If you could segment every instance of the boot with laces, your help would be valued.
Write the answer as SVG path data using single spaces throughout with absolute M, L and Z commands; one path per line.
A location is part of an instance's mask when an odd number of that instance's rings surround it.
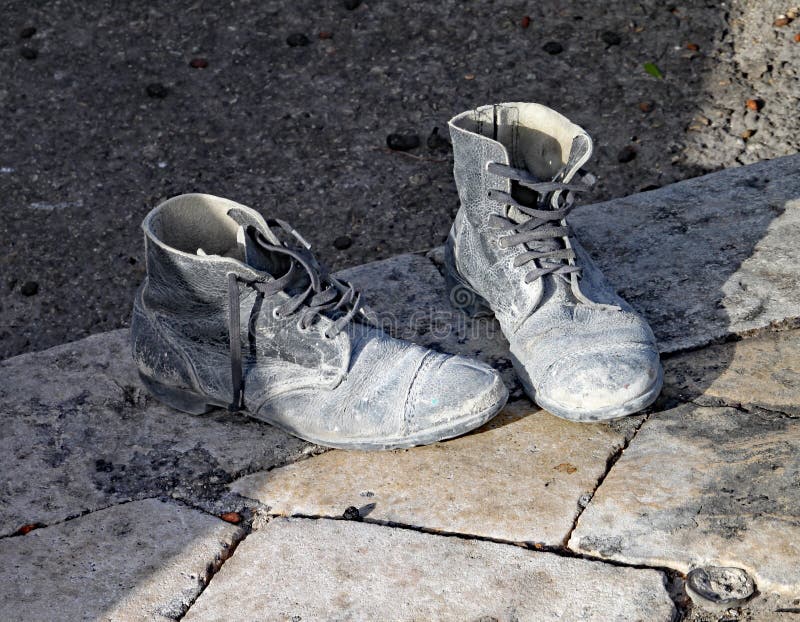
M 575 193 L 587 190 L 594 179 L 580 169 L 591 156 L 592 141 L 585 131 L 548 107 L 531 103 L 510 103 L 486 106 L 457 115 L 449 122 L 455 160 L 454 173 L 461 204 L 446 244 L 445 267 L 453 304 L 472 316 L 495 314 L 510 345 L 511 357 L 520 380 L 531 398 L 551 413 L 570 420 L 588 422 L 616 418 L 636 412 L 651 404 L 660 392 L 663 374 L 654 336 L 646 322 L 611 288 L 569 229 L 566 218 L 574 204 Z
M 391 337 L 369 324 L 369 314 L 354 286 L 327 273 L 316 260 L 302 237 L 282 220 L 265 221 L 255 210 L 211 195 L 193 194 L 172 198 L 150 212 L 144 221 L 147 276 L 134 301 L 131 331 L 133 354 L 144 383 L 156 398 L 180 410 L 198 415 L 220 406 L 250 414 L 311 442 L 338 448 L 383 449 L 421 445 L 460 435 L 483 424 L 503 407 L 508 394 L 497 373 L 482 363 L 429 350 Z

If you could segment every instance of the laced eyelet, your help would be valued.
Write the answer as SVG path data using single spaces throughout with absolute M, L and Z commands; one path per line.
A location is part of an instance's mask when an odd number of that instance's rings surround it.
M 272 316 L 276 319 L 283 319 L 284 316 L 280 312 L 278 307 L 274 307 L 272 312 Z
M 309 331 L 311 327 L 303 327 L 302 322 L 298 321 L 296 325 L 297 328 L 299 332 L 304 333 L 310 332 Z
M 334 336 L 329 335 L 328 331 L 327 330 L 323 330 L 325 331 L 322 331 L 322 335 L 323 339 L 327 340 L 331 340 L 335 338 Z

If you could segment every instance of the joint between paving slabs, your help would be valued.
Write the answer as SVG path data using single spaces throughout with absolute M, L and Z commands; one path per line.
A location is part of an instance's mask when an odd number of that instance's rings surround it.
M 562 545 L 554 546 L 529 542 L 519 542 L 485 536 L 440 530 L 414 525 L 392 521 L 379 521 L 361 517 L 358 522 L 391 529 L 399 529 L 437 536 L 466 540 L 485 542 L 525 549 L 535 553 L 551 554 L 560 557 L 591 561 L 619 567 L 643 570 L 655 570 L 669 575 L 683 578 L 683 574 L 679 570 L 665 566 L 626 563 L 574 551 Z M 297 513 L 288 516 L 282 514 L 268 513 L 270 519 L 280 518 L 299 519 L 321 521 L 342 521 L 353 520 L 338 516 L 313 515 Z M 258 531 L 260 527 L 252 530 Z
M 22 537 L 33 531 L 47 528 L 63 524 L 110 508 L 129 504 L 134 502 L 162 498 L 158 494 L 140 498 L 128 499 L 95 508 L 91 508 L 52 522 L 47 524 L 43 523 L 28 523 L 21 526 L 14 532 L 0 536 L 0 540 L 17 537 Z M 32 528 L 25 530 L 25 527 L 32 525 Z
M 634 428 L 632 433 L 626 436 L 620 448 L 607 458 L 605 471 L 599 477 L 585 504 L 579 505 L 580 509 L 575 517 L 568 533 L 562 541 L 562 547 L 566 550 L 570 550 L 568 545 L 573 533 L 576 528 L 580 518 L 589 506 L 598 490 L 601 486 L 624 452 L 628 448 L 635 438 L 641 428 L 650 417 L 652 415 L 648 412 Z
M 198 577 L 199 589 L 197 593 L 182 609 L 182 610 L 174 620 L 181 621 L 191 608 L 197 601 L 223 566 L 235 553 L 239 546 L 247 537 L 252 531 L 252 519 L 237 526 L 239 529 L 232 539 L 231 545 L 225 549 L 210 563 L 206 566 L 206 572 Z M 188 508 L 194 506 L 184 503 Z M 204 511 L 200 508 L 193 508 L 202 511 Z

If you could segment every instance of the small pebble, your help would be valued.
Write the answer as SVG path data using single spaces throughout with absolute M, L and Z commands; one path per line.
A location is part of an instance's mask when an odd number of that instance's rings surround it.
M 420 140 L 418 135 L 414 134 L 408 134 L 392 133 L 387 136 L 386 143 L 390 149 L 400 151 L 407 151 L 415 148 L 420 145 Z
M 788 17 L 784 16 L 779 16 L 772 24 L 776 27 L 781 27 L 785 26 L 789 24 L 791 20 Z
M 654 102 L 650 101 L 644 101 L 639 103 L 639 108 L 642 112 L 647 113 L 648 113 L 652 112 L 655 106 Z
M 430 178 L 423 173 L 416 173 L 409 176 L 409 183 L 413 186 L 422 186 L 430 182 Z
M 20 38 L 28 39 L 33 37 L 37 31 L 35 27 L 29 26 L 22 29 L 19 34 Z
M 38 528 L 42 526 L 37 523 L 29 523 L 31 524 L 26 524 L 22 526 L 17 530 L 16 535 L 25 535 Z
M 636 150 L 631 146 L 626 146 L 619 151 L 617 158 L 620 163 L 626 163 L 630 162 L 636 158 L 637 154 Z
M 523 29 L 525 29 L 529 27 L 531 22 L 531 18 L 526 15 L 522 17 L 520 24 Z
M 613 46 L 620 45 L 622 41 L 621 36 L 617 33 L 610 31 L 606 31 L 601 34 L 601 40 L 609 46 Z
M 758 112 L 762 107 L 763 109 L 764 102 L 757 98 L 753 98 L 746 101 L 746 106 L 749 110 Z
M 557 42 L 552 41 L 547 43 L 541 48 L 549 54 L 554 55 L 560 54 L 563 50 L 563 46 Z
M 796 19 L 798 16 L 798 11 L 800 11 L 800 8 L 791 8 L 793 9 L 789 9 L 786 13 L 786 17 L 792 20 Z
M 467 80 L 474 80 L 475 76 L 475 74 L 469 73 L 467 74 L 465 74 L 464 77 Z
M 427 139 L 426 143 L 428 148 L 432 150 L 449 150 L 451 147 L 450 143 L 441 135 L 439 133 L 439 127 L 434 127 Z
M 352 241 L 351 237 L 346 235 L 342 235 L 334 239 L 333 244 L 334 247 L 339 250 L 346 250 L 352 246 Z
M 28 281 L 23 283 L 20 289 L 21 294 L 28 297 L 33 296 L 37 294 L 39 290 L 39 284 L 34 281 Z
M 800 33 L 799 31 L 796 35 L 795 33 L 794 40 L 795 42 L 800 43 Z
M 220 515 L 220 518 L 225 521 L 233 524 L 237 524 L 241 522 L 242 518 L 240 514 L 236 512 L 227 512 Z
M 287 37 L 286 42 L 290 47 L 295 47 L 308 46 L 310 42 L 309 38 L 305 34 L 301 33 L 292 33 Z
M 149 97 L 161 99 L 165 98 L 168 92 L 166 88 L 163 84 L 159 83 L 152 83 L 146 86 L 146 92 Z
M 697 52 L 700 48 L 698 44 L 689 42 L 691 43 L 686 43 L 686 48 L 691 51 Z
M 331 32 L 327 31 L 320 31 L 318 35 L 319 39 L 323 40 L 327 40 L 332 39 L 333 35 Z
M 190 61 L 190 65 L 192 68 L 201 69 L 208 67 L 208 61 L 204 58 L 195 58 Z
M 359 510 L 354 506 L 350 506 L 343 512 L 343 517 L 347 520 L 360 520 L 361 518 Z
M 20 50 L 20 55 L 24 58 L 28 60 L 33 60 L 38 57 L 38 53 L 36 49 L 25 47 Z
M 343 5 L 345 9 L 350 10 L 354 10 L 360 6 L 361 2 L 361 0 L 343 0 Z
M 742 139 L 747 140 L 751 138 L 756 132 L 756 130 L 750 129 L 746 129 L 743 133 L 742 131 L 741 137 Z

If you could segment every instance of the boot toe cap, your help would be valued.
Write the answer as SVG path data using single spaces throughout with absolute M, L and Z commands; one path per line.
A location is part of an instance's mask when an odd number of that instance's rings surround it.
M 498 412 L 506 402 L 508 395 L 507 389 L 497 373 L 489 366 L 457 356 L 435 355 L 419 372 L 412 385 L 405 413 L 409 434 L 418 434 L 427 430 L 439 440 L 460 435 L 483 424 Z
M 566 357 L 552 366 L 535 393 L 537 403 L 555 415 L 578 421 L 596 421 L 615 418 L 634 413 L 652 403 L 660 391 L 663 375 L 657 351 L 653 347 L 636 345 L 608 350 L 582 353 Z

